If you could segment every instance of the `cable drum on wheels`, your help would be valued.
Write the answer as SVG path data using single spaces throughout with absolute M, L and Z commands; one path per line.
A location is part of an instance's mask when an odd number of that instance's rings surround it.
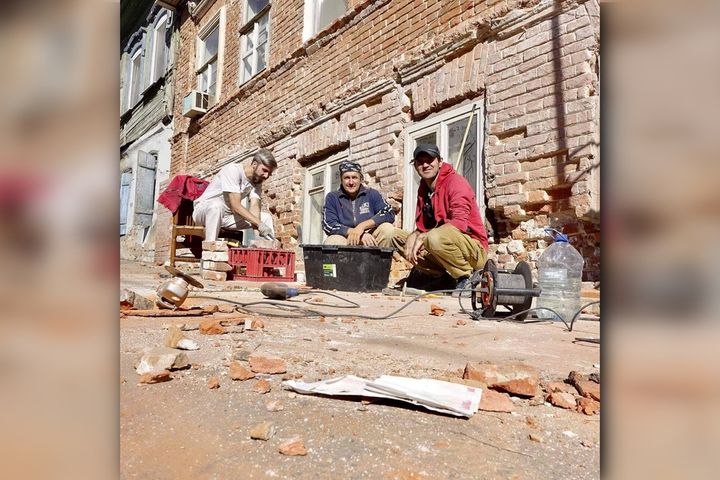
M 521 321 L 525 319 L 529 312 L 519 313 L 530 309 L 532 304 L 532 297 L 540 295 L 540 288 L 533 288 L 532 274 L 529 264 L 524 261 L 519 262 L 514 270 L 498 270 L 496 263 L 492 260 L 488 260 L 482 270 L 474 273 L 470 280 L 472 290 L 471 295 L 472 306 L 474 311 L 481 310 L 482 317 L 489 318 L 495 316 L 498 305 L 503 305 L 510 309 L 512 313 L 517 315 L 517 319 Z

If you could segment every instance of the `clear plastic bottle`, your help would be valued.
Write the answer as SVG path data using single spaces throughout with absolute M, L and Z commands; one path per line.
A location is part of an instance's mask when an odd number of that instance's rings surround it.
M 555 229 L 545 229 L 546 233 L 554 238 L 554 243 L 547 248 L 540 257 L 538 265 L 538 283 L 542 290 L 535 306 L 549 308 L 562 315 L 566 322 L 570 322 L 575 313 L 581 308 L 581 296 L 582 274 L 584 259 L 576 249 L 568 243 L 568 238 Z M 557 321 L 562 320 L 548 310 L 539 310 L 535 312 L 539 318 L 551 318 Z

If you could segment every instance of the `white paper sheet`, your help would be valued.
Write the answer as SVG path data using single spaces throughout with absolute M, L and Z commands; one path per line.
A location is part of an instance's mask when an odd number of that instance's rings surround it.
M 322 381 L 310 383 L 292 380 L 282 383 L 297 392 L 307 394 L 319 394 L 331 396 L 355 396 L 394 399 L 418 405 L 437 412 L 460 416 L 470 417 L 477 411 L 482 393 L 481 389 L 443 381 L 430 379 L 414 379 L 405 377 L 383 376 L 373 381 L 350 375 Z

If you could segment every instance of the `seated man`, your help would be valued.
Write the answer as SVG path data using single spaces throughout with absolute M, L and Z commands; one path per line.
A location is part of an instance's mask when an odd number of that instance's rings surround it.
M 358 245 L 390 247 L 394 228 L 392 224 L 395 218 L 394 210 L 384 199 L 380 193 L 371 188 L 367 188 L 361 183 L 363 178 L 359 164 L 349 161 L 343 161 L 339 167 L 341 178 L 341 187 L 337 190 L 327 194 L 323 211 L 323 229 L 328 236 L 323 244 L 330 245 Z
M 277 166 L 277 162 L 271 152 L 265 149 L 261 149 L 254 156 L 250 164 L 244 167 L 236 163 L 232 163 L 223 167 L 213 179 L 199 198 L 194 201 L 193 219 L 197 225 L 205 225 L 205 241 L 216 241 L 221 228 L 233 230 L 241 230 L 251 228 L 255 229 L 260 236 L 274 239 L 274 231 L 272 217 L 267 213 L 260 213 L 260 205 L 263 181 L 268 179 Z M 241 202 L 245 197 L 249 197 L 249 208 L 242 207 Z
M 423 273 L 431 275 L 439 279 L 447 272 L 455 281 L 459 289 L 465 288 L 467 280 L 473 271 L 482 269 L 487 259 L 488 237 L 477 204 L 475 196 L 467 180 L 456 172 L 450 164 L 444 163 L 437 146 L 433 144 L 419 144 L 414 152 L 412 161 L 421 181 L 418 189 L 416 213 L 416 228 L 411 234 L 398 228 L 394 232 L 392 242 L 409 262 Z

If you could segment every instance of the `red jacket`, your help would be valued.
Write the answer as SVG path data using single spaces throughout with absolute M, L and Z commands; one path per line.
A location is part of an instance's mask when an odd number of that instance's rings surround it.
M 480 241 L 484 249 L 488 251 L 488 240 L 487 233 L 478 208 L 476 198 L 471 187 L 466 179 L 455 172 L 454 168 L 449 163 L 443 163 L 438 174 L 435 191 L 431 198 L 435 219 L 439 226 L 445 223 L 450 223 L 466 234 Z M 418 191 L 416 214 L 416 228 L 423 232 L 428 231 L 423 224 L 422 211 L 424 200 L 429 188 L 425 181 L 421 179 Z
M 166 207 L 174 214 L 180 206 L 182 199 L 194 200 L 200 197 L 210 182 L 188 175 L 179 175 L 174 177 L 163 193 L 158 198 L 158 202 Z

